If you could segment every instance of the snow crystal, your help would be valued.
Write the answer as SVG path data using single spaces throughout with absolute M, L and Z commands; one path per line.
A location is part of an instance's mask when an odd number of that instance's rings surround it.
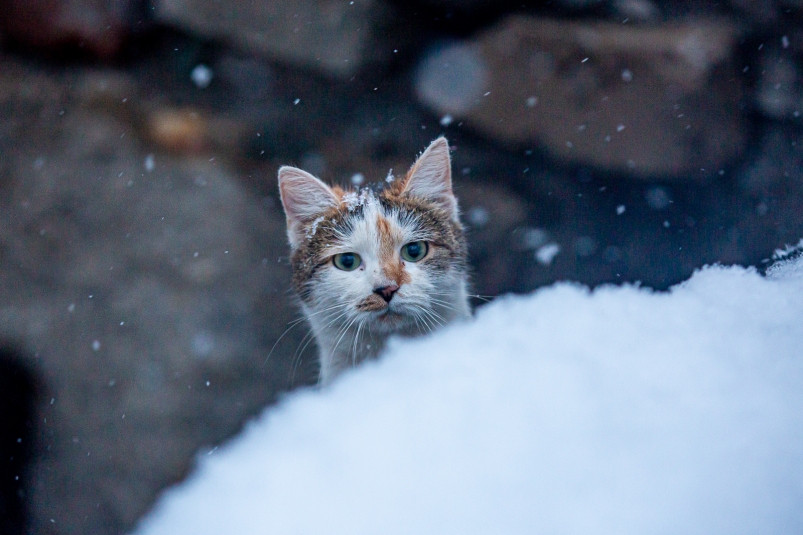
M 624 69 L 621 73 L 622 80 L 626 82 L 629 82 L 633 80 L 633 75 L 632 71 L 628 69 Z
M 427 338 L 392 343 L 382 360 L 361 365 L 325 389 L 297 392 L 247 426 L 242 434 L 210 456 L 199 454 L 198 466 L 187 482 L 167 492 L 139 528 L 137 535 L 294 533 L 301 534 L 574 534 L 614 535 L 672 534 L 727 535 L 803 533 L 803 268 L 803 259 L 793 258 L 771 268 L 767 277 L 740 267 L 707 267 L 664 294 L 633 286 L 603 287 L 593 291 L 576 284 L 557 284 L 528 296 L 503 297 L 479 310 L 475 321 L 450 326 Z
M 490 220 L 490 215 L 488 211 L 485 207 L 480 206 L 476 206 L 468 210 L 467 216 L 468 220 L 472 226 L 477 227 L 484 227 Z
M 306 239 L 310 239 L 315 236 L 318 227 L 321 222 L 325 220 L 325 216 L 320 216 L 314 220 L 309 227 L 307 227 L 305 231 L 305 235 Z M 352 210 L 351 206 L 348 210 Z
M 351 212 L 360 207 L 375 201 L 376 200 L 370 189 L 366 188 L 363 188 L 357 192 L 353 191 L 346 192 L 343 196 L 342 201 L 345 205 L 347 210 Z
M 550 265 L 555 257 L 560 251 L 560 247 L 557 243 L 549 243 L 537 249 L 535 253 L 535 257 L 538 262 L 543 265 Z
M 539 228 L 525 228 L 522 238 L 522 246 L 526 249 L 537 249 L 546 243 L 549 238 L 549 234 L 545 229 Z
M 192 70 L 191 74 L 191 78 L 193 82 L 197 87 L 201 89 L 205 88 L 209 86 L 212 80 L 213 76 L 213 71 L 207 66 L 203 64 L 199 64 Z
M 350 177 L 350 181 L 353 185 L 358 186 L 364 183 L 365 178 L 363 174 L 358 172 L 358 173 L 353 174 L 351 178 Z
M 477 99 L 486 92 L 489 81 L 488 68 L 483 57 L 476 49 L 461 43 L 455 43 L 444 46 L 439 46 L 427 51 L 416 69 L 415 78 L 415 90 L 420 100 L 430 107 L 441 112 L 456 115 L 461 115 L 474 107 Z
M 210 355 L 215 348 L 215 340 L 212 334 L 208 332 L 199 332 L 192 337 L 191 344 L 192 353 L 198 357 L 206 357 Z
M 624 205 L 618 205 L 616 209 L 617 216 L 618 215 L 622 215 L 626 210 L 626 206 Z
M 646 191 L 645 196 L 647 202 L 650 207 L 655 210 L 662 210 L 668 207 L 673 202 L 669 193 L 667 190 L 661 187 L 654 187 Z
M 778 260 L 785 259 L 798 253 L 803 251 L 803 238 L 795 245 L 791 246 L 787 244 L 784 249 L 776 249 L 773 255 L 773 260 Z

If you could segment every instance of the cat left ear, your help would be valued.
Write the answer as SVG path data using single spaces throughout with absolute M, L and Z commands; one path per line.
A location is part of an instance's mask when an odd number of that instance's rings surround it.
M 303 170 L 289 166 L 282 166 L 278 172 L 280 195 L 287 221 L 287 230 L 289 243 L 293 249 L 300 243 L 304 236 L 303 227 L 325 212 L 339 205 L 340 201 L 331 188 L 317 178 Z
M 450 214 L 454 221 L 458 221 L 458 212 L 457 201 L 452 191 L 451 166 L 449 147 L 446 138 L 440 137 L 433 141 L 417 160 L 409 171 L 402 189 L 403 194 L 422 198 L 438 205 Z

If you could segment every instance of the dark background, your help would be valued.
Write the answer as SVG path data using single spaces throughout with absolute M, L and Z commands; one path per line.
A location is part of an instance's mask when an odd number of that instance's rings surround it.
M 560 279 L 595 285 L 630 282 L 664 291 L 707 263 L 765 266 L 776 251 L 803 239 L 803 2 L 796 0 L 721 1 L 569 0 L 535 3 L 476 0 L 230 0 L 0 0 L 0 340 L 0 533 L 113 534 L 131 530 L 161 489 L 186 477 L 196 455 L 206 454 L 282 393 L 315 380 L 314 350 L 303 323 L 287 331 L 297 314 L 290 291 L 284 221 L 276 190 L 276 169 L 283 164 L 296 164 L 331 182 L 382 181 L 391 169 L 401 175 L 432 139 L 445 134 L 453 148 L 454 184 L 469 232 L 475 291 L 485 299 L 507 292 L 527 292 Z

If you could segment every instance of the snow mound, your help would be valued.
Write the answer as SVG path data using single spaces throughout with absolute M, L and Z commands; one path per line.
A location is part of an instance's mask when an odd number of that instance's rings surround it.
M 137 535 L 214 534 L 617 534 L 764 534 L 803 533 L 803 261 L 792 259 L 772 268 L 767 277 L 740 267 L 708 267 L 665 294 L 630 286 L 589 289 L 571 284 L 557 284 L 526 297 L 504 297 L 481 309 L 473 322 L 453 326 L 426 339 L 396 342 L 381 361 L 363 365 L 325 389 L 297 392 L 250 424 L 242 435 L 209 456 L 200 456 L 197 469 L 187 482 L 167 492 L 140 526 Z

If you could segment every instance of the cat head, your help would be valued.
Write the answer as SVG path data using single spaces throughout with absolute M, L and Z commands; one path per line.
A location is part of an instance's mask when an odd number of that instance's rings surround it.
M 303 170 L 286 166 L 279 170 L 280 195 L 287 219 L 288 239 L 292 249 L 293 282 L 313 326 L 330 324 L 336 330 L 349 323 L 356 327 L 363 326 L 375 333 L 426 331 L 459 315 L 466 315 L 466 305 L 461 302 L 454 304 L 455 294 L 465 302 L 466 248 L 456 199 L 452 191 L 450 154 L 447 140 L 441 137 L 433 142 L 416 161 L 404 178 L 392 181 L 379 191 L 367 188 L 349 191 L 329 186 Z

